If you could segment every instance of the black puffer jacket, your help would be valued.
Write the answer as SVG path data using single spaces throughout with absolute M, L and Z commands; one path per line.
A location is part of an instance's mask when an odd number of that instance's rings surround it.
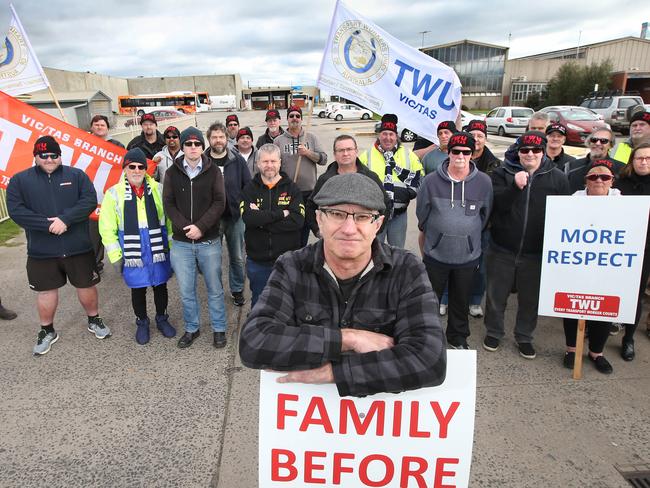
M 494 170 L 491 176 L 494 195 L 490 232 L 495 249 L 505 251 L 519 255 L 541 255 L 543 248 L 543 243 L 546 203 L 546 197 L 550 195 L 570 195 L 569 186 L 566 176 L 556 168 L 550 159 L 545 156 L 540 166 L 529 178 L 528 183 L 521 191 L 514 182 L 514 177 L 517 172 L 523 171 L 523 167 L 517 163 L 506 160 L 504 165 Z

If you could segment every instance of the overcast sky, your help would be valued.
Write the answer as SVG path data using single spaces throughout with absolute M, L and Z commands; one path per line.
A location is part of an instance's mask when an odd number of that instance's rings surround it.
M 314 84 L 327 37 L 336 0 L 291 1 L 207 0 L 80 1 L 76 0 L 13 0 L 14 5 L 42 65 L 66 70 L 87 71 L 126 77 L 240 73 L 244 82 L 252 86 L 298 84 Z M 579 40 L 581 45 L 627 36 L 639 37 L 642 21 L 650 21 L 650 3 L 646 0 L 625 0 L 583 1 L 549 0 L 535 2 L 468 0 L 346 0 L 346 4 L 402 41 L 416 47 L 422 46 L 422 31 L 429 31 L 424 38 L 425 46 L 466 39 L 510 47 L 510 58 L 576 46 Z M 0 25 L 6 33 L 10 20 L 9 1 L 0 0 Z

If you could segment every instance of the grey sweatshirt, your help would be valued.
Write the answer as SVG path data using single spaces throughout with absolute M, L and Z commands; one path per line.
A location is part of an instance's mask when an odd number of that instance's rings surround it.
M 318 139 L 313 133 L 309 133 L 305 136 L 304 128 L 302 128 L 299 136 L 295 138 L 287 131 L 281 134 L 274 139 L 274 144 L 280 148 L 281 154 L 281 170 L 287 174 L 293 181 L 299 156 L 298 151 L 298 145 L 303 144 L 306 148 L 319 154 L 320 158 L 316 164 L 307 157 L 301 157 L 300 169 L 298 176 L 295 182 L 301 191 L 305 192 L 313 190 L 317 179 L 317 165 L 327 165 L 327 155 L 323 149 Z
M 477 260 L 481 254 L 481 232 L 487 224 L 492 205 L 493 194 L 491 179 L 477 169 L 474 163 L 470 161 L 470 171 L 467 177 L 460 182 L 452 180 L 448 174 L 449 160 L 445 160 L 436 171 L 426 176 L 418 192 L 416 210 L 418 221 L 418 227 L 425 235 L 424 251 L 425 257 L 439 263 L 450 265 L 462 265 Z

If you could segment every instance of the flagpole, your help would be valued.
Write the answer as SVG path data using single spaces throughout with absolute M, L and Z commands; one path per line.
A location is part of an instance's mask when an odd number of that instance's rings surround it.
M 35 53 L 20 19 L 12 3 L 9 6 L 13 16 L 18 26 L 20 31 L 24 37 L 24 40 L 27 45 L 30 54 L 34 59 L 36 61 L 36 65 L 40 73 L 42 78 L 47 85 L 51 96 L 60 113 L 62 118 L 66 123 L 68 122 L 58 100 L 55 95 L 53 90 L 50 85 L 49 81 L 40 63 L 37 58 Z
M 311 126 L 312 119 L 312 115 L 311 102 L 308 97 L 307 104 L 308 114 L 307 125 L 304 130 L 304 134 L 303 145 L 307 140 L 307 136 Z M 293 180 L 296 184 L 300 168 L 301 163 L 302 155 L 299 155 L 294 176 Z

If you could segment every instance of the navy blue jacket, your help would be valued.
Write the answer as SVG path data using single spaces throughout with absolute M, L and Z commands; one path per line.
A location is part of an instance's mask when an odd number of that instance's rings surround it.
M 250 172 L 246 161 L 238 152 L 228 148 L 227 153 L 227 160 L 222 169 L 224 180 L 226 199 L 226 206 L 222 218 L 236 221 L 241 217 L 240 212 L 240 204 L 242 196 L 242 190 L 251 180 Z M 209 146 L 203 154 L 217 167 L 216 159 L 211 156 Z
M 89 237 L 88 218 L 97 205 L 97 196 L 94 186 L 86 174 L 77 168 L 61 165 L 51 175 L 36 166 L 15 174 L 11 179 L 7 191 L 7 204 L 10 216 L 14 221 L 26 230 L 28 256 L 39 259 L 77 255 L 92 251 L 92 245 Z M 58 217 L 68 226 L 68 230 L 59 236 L 49 232 L 50 222 L 47 218 Z

